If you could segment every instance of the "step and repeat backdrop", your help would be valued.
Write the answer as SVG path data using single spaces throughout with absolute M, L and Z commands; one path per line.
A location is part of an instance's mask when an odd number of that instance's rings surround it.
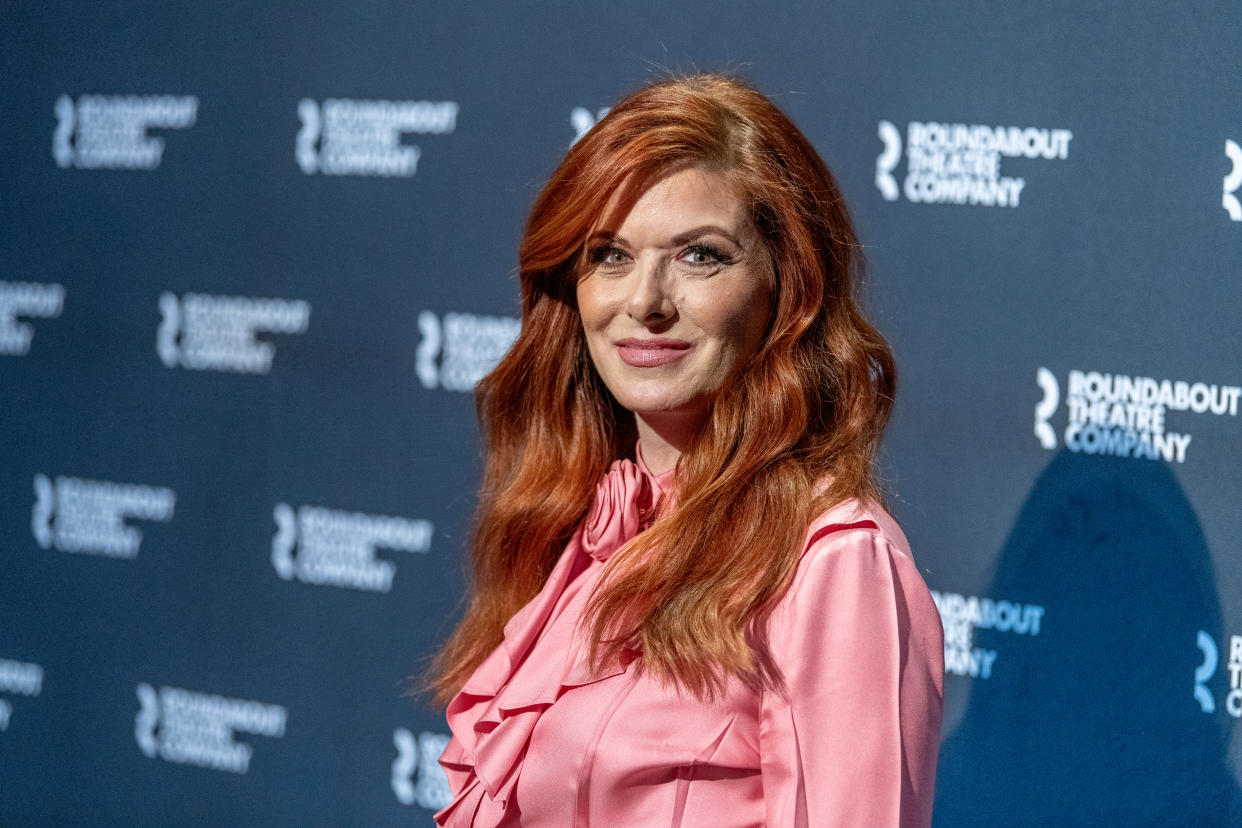
M 948 676 L 936 819 L 939 825 L 1242 825 L 1242 346 L 1242 10 L 1236 2 L 1000 5 L 954 0 L 931 7 L 887 1 L 585 4 L 350 2 L 44 3 L 0 2 L 0 825 L 419 825 L 448 799 L 436 759 L 448 737 L 442 714 L 416 692 L 427 661 L 462 610 L 463 556 L 480 464 L 471 390 L 517 334 L 516 248 L 526 209 L 560 156 L 624 93 L 669 71 L 727 70 L 751 79 L 794 117 L 840 177 L 870 256 L 869 307 L 898 354 L 902 388 L 884 453 L 885 483 L 944 619 Z

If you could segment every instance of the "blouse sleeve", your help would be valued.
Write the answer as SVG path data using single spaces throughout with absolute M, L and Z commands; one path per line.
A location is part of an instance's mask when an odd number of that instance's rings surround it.
M 769 826 L 925 826 L 930 825 L 943 698 L 943 633 L 937 609 L 911 558 L 876 528 L 844 528 L 812 541 L 801 562 L 792 587 L 771 616 L 768 643 L 784 678 L 784 689 L 763 694 L 760 729 L 760 751 L 766 819 Z

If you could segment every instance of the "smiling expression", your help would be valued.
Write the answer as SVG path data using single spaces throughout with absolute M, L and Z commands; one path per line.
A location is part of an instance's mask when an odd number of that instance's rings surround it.
M 772 270 L 768 254 L 743 204 L 725 177 L 701 167 L 690 167 L 663 177 L 641 195 L 618 226 L 604 226 L 587 241 L 588 259 L 577 286 L 577 299 L 588 348 L 597 371 L 618 402 L 650 426 L 663 421 L 696 428 L 704 420 L 718 392 L 739 373 L 764 339 L 771 313 Z

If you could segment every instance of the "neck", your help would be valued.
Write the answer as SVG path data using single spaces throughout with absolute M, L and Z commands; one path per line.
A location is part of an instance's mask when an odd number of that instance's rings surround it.
M 649 471 L 653 474 L 658 475 L 674 468 L 681 454 L 689 445 L 703 423 L 702 417 L 689 417 L 685 415 L 660 415 L 636 414 L 635 418 L 638 435 L 642 445 L 643 459 Z

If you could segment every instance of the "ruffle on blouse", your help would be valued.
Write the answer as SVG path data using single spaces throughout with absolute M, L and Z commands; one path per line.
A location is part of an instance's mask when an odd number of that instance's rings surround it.
M 580 532 L 582 549 L 595 559 L 603 563 L 623 544 L 637 535 L 652 515 L 655 496 L 651 476 L 636 464 L 627 460 L 618 460 L 613 463 L 608 472 L 598 485 L 594 502 Z
M 447 720 L 455 736 L 439 760 L 459 794 L 435 818 L 442 826 L 466 800 L 480 796 L 475 787 L 481 784 L 489 798 L 504 807 L 512 795 L 532 733 L 542 713 L 567 690 L 625 673 L 635 657 L 631 654 L 615 658 L 593 671 L 573 623 L 556 624 L 553 615 L 577 618 L 599 576 L 601 568 L 595 565 L 573 578 L 582 551 L 601 564 L 649 523 L 672 472 L 655 477 L 648 472 L 639 455 L 639 462 L 616 460 L 600 483 L 589 514 L 570 541 L 541 592 L 505 624 L 503 643 L 482 663 L 447 708 Z M 474 816 L 463 813 L 465 824 Z

